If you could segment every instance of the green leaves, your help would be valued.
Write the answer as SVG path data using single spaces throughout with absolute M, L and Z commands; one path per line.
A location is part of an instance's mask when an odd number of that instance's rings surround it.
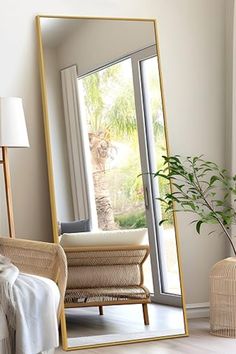
M 203 221 L 199 220 L 196 224 L 196 229 L 198 233 L 199 234 L 200 234 L 200 230 L 201 226 L 203 223 Z
M 161 226 L 163 223 L 168 221 L 168 219 L 164 219 L 159 222 L 159 226 Z
M 170 181 L 172 187 L 170 192 L 158 198 L 165 207 L 165 212 L 170 214 L 181 211 L 186 212 L 191 212 L 198 217 L 191 223 L 195 223 L 197 233 L 200 235 L 202 224 L 218 224 L 223 230 L 228 239 L 230 239 L 227 228 L 232 224 L 236 223 L 236 214 L 234 209 L 229 203 L 231 195 L 236 195 L 236 175 L 231 177 L 226 169 L 221 169 L 216 163 L 203 159 L 202 155 L 198 156 L 182 158 L 179 154 L 172 156 L 163 156 L 164 164 L 164 168 L 156 172 L 154 176 L 160 178 Z M 158 223 L 161 225 L 168 219 L 166 218 Z M 213 231 L 208 234 L 212 234 Z
M 194 181 L 194 177 L 192 173 L 189 173 L 188 176 L 190 182 L 193 183 Z
M 210 179 L 209 187 L 210 186 L 212 186 L 213 185 L 215 181 L 220 181 L 221 179 L 217 176 L 213 175 Z

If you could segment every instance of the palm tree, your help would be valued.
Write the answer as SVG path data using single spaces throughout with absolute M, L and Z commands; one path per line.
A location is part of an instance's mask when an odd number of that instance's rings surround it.
M 82 79 L 84 94 L 84 99 L 89 130 L 89 139 L 92 163 L 95 197 L 99 228 L 105 230 L 117 228 L 114 217 L 114 214 L 110 196 L 106 170 L 108 160 L 113 158 L 116 152 L 114 141 L 120 140 L 126 138 L 134 144 L 138 144 L 135 106 L 132 79 L 122 74 L 122 67 L 124 61 L 92 74 Z M 162 107 L 159 101 L 157 106 Z

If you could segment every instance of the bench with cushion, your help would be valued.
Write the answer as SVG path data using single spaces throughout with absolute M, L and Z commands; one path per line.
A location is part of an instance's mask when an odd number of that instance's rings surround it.
M 63 234 L 60 242 L 67 256 L 68 270 L 68 279 L 65 300 L 65 307 L 86 307 L 99 306 L 99 314 L 103 314 L 103 306 L 129 304 L 142 304 L 144 321 L 145 325 L 149 324 L 147 304 L 150 302 L 150 295 L 148 290 L 144 285 L 143 265 L 149 254 L 149 246 L 143 243 L 147 232 L 146 228 L 136 230 L 124 230 L 75 233 Z

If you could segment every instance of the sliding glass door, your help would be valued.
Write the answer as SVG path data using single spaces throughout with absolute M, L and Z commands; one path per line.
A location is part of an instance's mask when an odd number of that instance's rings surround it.
M 145 277 L 152 294 L 152 300 L 161 303 L 175 305 L 181 305 L 178 267 L 173 220 L 168 220 L 167 227 L 159 226 L 159 222 L 164 216 L 160 205 L 156 198 L 164 193 L 170 187 L 153 178 L 153 174 L 161 165 L 162 161 L 161 156 L 166 154 L 166 145 L 157 59 L 154 45 L 83 76 L 78 79 L 79 96 L 81 116 L 85 128 L 87 143 L 90 153 L 88 160 L 92 177 L 94 194 L 95 198 L 91 203 L 96 210 L 97 226 L 102 230 L 138 228 L 147 227 L 150 247 L 150 259 L 147 263 Z
M 169 184 L 152 176 L 162 165 L 162 156 L 167 154 L 166 142 L 160 85 L 160 81 L 156 51 L 156 47 L 150 47 L 135 54 L 132 61 L 137 113 L 137 117 L 139 124 L 140 146 L 140 153 L 144 175 L 144 188 L 146 203 L 146 209 L 147 221 L 149 228 L 149 238 L 151 253 L 154 289 L 153 300 L 162 303 L 181 306 L 179 273 L 178 264 L 174 223 L 173 218 L 166 216 L 164 210 L 157 198 L 163 196 L 170 188 Z M 159 221 L 167 218 L 167 222 L 159 226 Z

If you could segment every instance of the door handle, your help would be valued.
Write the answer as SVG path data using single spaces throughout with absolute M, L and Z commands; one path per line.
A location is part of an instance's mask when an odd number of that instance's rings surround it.
M 149 207 L 149 196 L 148 189 L 149 188 L 145 187 L 144 192 L 144 196 L 145 208 L 148 209 Z

